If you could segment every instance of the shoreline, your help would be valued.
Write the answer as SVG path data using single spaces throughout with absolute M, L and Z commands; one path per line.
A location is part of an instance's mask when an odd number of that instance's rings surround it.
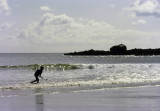
M 146 87 L 122 88 L 102 89 L 85 91 L 75 92 L 62 93 L 48 94 L 42 94 L 40 93 L 42 89 L 35 89 L 36 95 L 20 96 L 5 97 L 1 97 L 0 102 L 0 110 L 7 111 L 59 111 L 151 111 L 151 110 L 155 111 L 159 111 L 160 107 L 159 105 L 160 99 L 160 86 L 150 86 Z M 22 92 L 25 90 L 21 90 Z

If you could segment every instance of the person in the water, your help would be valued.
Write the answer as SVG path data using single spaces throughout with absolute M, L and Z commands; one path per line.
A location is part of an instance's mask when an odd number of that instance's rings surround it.
M 39 77 L 43 79 L 43 77 L 41 75 L 43 71 L 44 67 L 41 66 L 40 69 L 37 70 L 34 75 L 36 79 L 37 80 L 35 80 L 29 83 L 34 83 L 35 82 L 39 83 L 39 78 L 37 77 Z

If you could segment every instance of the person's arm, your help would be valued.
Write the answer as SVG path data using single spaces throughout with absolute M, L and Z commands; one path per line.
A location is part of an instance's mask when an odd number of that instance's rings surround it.
M 39 77 L 43 79 L 43 78 L 40 74 Z

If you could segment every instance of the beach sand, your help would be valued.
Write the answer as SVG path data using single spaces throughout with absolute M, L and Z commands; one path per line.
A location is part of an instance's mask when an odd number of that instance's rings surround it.
M 67 93 L 47 94 L 39 94 L 41 93 L 41 89 L 35 90 L 40 92 L 38 95 L 17 96 L 5 97 L 1 97 L 0 100 L 0 111 L 160 111 L 160 88 L 159 86 L 149 87 L 128 88 L 107 89 L 90 91 L 72 92 Z

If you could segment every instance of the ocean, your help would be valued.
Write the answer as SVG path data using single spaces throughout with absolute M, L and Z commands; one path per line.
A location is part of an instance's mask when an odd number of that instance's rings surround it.
M 44 94 L 50 94 L 68 92 L 73 92 L 93 90 L 111 88 L 134 87 L 149 86 L 156 85 L 160 85 L 160 56 L 66 56 L 62 53 L 20 53 L 16 54 L 12 53 L 1 53 L 0 56 L 0 97 L 4 97 L 24 95 L 33 95 L 41 93 Z M 35 80 L 34 73 L 41 65 L 45 67 L 42 75 L 45 79 L 40 79 L 40 84 L 30 84 L 31 81 Z M 41 92 L 34 92 L 38 89 L 41 89 Z M 25 90 L 22 94 L 21 90 Z

